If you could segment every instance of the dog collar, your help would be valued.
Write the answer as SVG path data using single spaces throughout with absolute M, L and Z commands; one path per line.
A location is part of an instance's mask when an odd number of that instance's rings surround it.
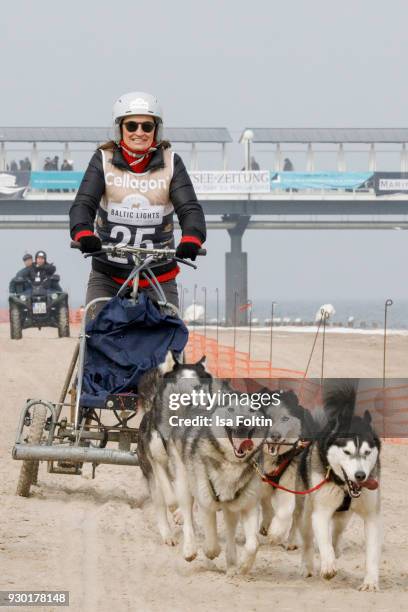
M 265 475 L 268 479 L 276 483 L 279 483 L 280 479 L 283 475 L 290 464 L 294 458 L 302 452 L 309 445 L 303 441 L 298 440 L 289 451 L 279 456 L 277 462 L 277 467 L 273 470 Z

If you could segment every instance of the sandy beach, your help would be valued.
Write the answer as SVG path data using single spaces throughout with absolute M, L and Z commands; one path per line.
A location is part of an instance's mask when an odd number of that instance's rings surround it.
M 93 481 L 90 466 L 85 466 L 82 476 L 51 475 L 41 466 L 38 484 L 28 499 L 14 496 L 20 465 L 10 457 L 20 412 L 27 397 L 57 400 L 76 339 L 57 339 L 56 329 L 27 330 L 22 341 L 10 341 L 8 324 L 0 324 L 0 365 L 2 376 L 0 455 L 1 522 L 0 526 L 1 590 L 70 590 L 70 610 L 103 612 L 111 610 L 153 612 L 228 611 L 237 609 L 255 612 L 274 609 L 282 611 L 323 609 L 327 611 L 343 610 L 352 606 L 362 611 L 406 609 L 408 598 L 408 577 L 407 492 L 405 471 L 408 467 L 408 446 L 385 444 L 383 449 L 382 498 L 384 525 L 384 549 L 381 564 L 380 593 L 361 593 L 356 590 L 364 575 L 364 536 L 362 522 L 354 517 L 347 531 L 337 576 L 330 583 L 315 577 L 305 580 L 298 575 L 299 554 L 262 543 L 254 567 L 248 576 L 227 577 L 224 572 L 225 562 L 223 553 L 215 562 L 208 562 L 202 554 L 190 565 L 183 560 L 178 547 L 170 548 L 163 545 L 157 532 L 154 513 L 140 469 L 100 466 Z M 326 338 L 325 376 L 382 377 L 383 340 L 381 335 L 329 333 Z M 274 366 L 305 370 L 314 335 L 276 330 L 273 344 Z M 393 333 L 388 340 L 387 376 L 404 377 L 408 371 L 408 337 Z M 269 341 L 266 331 L 252 330 L 251 356 L 255 359 L 268 359 Z M 309 372 L 311 376 L 320 376 L 321 348 L 318 341 Z M 243 331 L 237 334 L 236 349 L 248 351 L 248 333 Z M 220 344 L 233 344 L 232 330 L 223 330 L 219 338 Z
M 370 333 L 368 331 L 328 328 L 325 340 L 324 376 L 333 378 L 350 377 L 382 378 L 383 374 L 384 337 L 381 331 Z M 305 371 L 310 357 L 316 333 L 316 328 L 285 329 L 281 327 L 273 330 L 272 362 L 274 367 Z M 386 376 L 390 378 L 402 378 L 408 376 L 408 335 L 406 331 L 393 330 L 387 334 L 386 349 Z M 248 328 L 237 331 L 235 341 L 236 350 L 249 352 L 252 360 L 269 360 L 270 352 L 270 329 L 252 327 L 250 341 Z M 308 377 L 321 377 L 322 348 L 323 336 L 319 332 L 308 371 Z M 232 328 L 218 328 L 218 343 L 230 346 L 234 346 L 234 333 Z M 216 328 L 208 328 L 205 334 L 211 338 L 216 338 Z M 203 327 L 196 327 L 197 333 L 203 333 Z

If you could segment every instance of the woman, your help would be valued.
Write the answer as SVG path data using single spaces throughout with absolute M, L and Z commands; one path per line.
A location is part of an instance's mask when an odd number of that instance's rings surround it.
M 174 248 L 173 212 L 176 212 L 182 231 L 182 237 L 176 251 L 176 257 L 194 259 L 206 237 L 205 218 L 182 159 L 170 150 L 170 143 L 162 139 L 163 131 L 162 112 L 157 98 L 144 92 L 133 92 L 121 96 L 113 106 L 114 140 L 99 147 L 90 162 L 70 211 L 70 229 L 72 240 L 79 241 L 82 253 L 95 253 L 100 250 L 102 244 L 125 244 L 135 246 L 141 245 Z M 94 255 L 92 259 L 92 269 L 88 283 L 86 299 L 87 303 L 98 297 L 114 297 L 134 266 L 126 259 L 105 255 Z M 178 296 L 175 278 L 179 271 L 177 263 L 173 261 L 154 268 L 154 272 L 169 302 L 178 307 Z M 146 279 L 141 279 L 138 286 L 155 296 Z M 98 303 L 92 310 L 91 318 L 95 316 L 103 304 Z

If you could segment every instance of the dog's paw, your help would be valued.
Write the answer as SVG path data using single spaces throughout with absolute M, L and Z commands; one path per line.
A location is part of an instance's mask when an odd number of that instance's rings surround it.
M 168 546 L 173 547 L 177 545 L 177 541 L 175 537 L 171 535 L 170 535 L 164 538 L 164 544 Z
M 232 566 L 228 566 L 226 570 L 226 575 L 229 577 L 235 577 L 239 574 L 239 570 L 237 566 L 235 565 L 230 565 Z
M 300 568 L 300 573 L 301 577 L 305 578 L 309 578 L 313 576 L 313 567 L 311 567 L 303 563 L 302 564 Z
M 333 563 L 327 562 L 329 563 L 322 563 L 320 572 L 320 576 L 326 580 L 330 580 L 336 575 L 337 571 L 334 562 Z
M 196 548 L 194 544 L 185 544 L 183 548 L 183 556 L 186 561 L 189 562 L 193 561 L 197 556 L 197 552 Z
M 256 554 L 249 553 L 251 554 L 246 554 L 243 556 L 239 565 L 239 573 L 242 574 L 247 574 L 251 569 L 254 563 Z
M 359 586 L 358 590 L 360 591 L 371 592 L 377 592 L 380 590 L 379 587 L 378 582 L 374 581 L 368 581 L 366 580 Z
M 172 513 L 173 520 L 176 525 L 183 525 L 184 520 L 183 517 L 181 510 L 177 507 Z
M 218 543 L 213 547 L 205 547 L 204 546 L 203 551 L 206 557 L 211 560 L 216 558 L 220 555 L 221 551 L 221 547 Z
M 283 548 L 287 551 L 293 551 L 298 550 L 298 545 L 296 544 L 291 543 L 287 543 L 283 545 Z

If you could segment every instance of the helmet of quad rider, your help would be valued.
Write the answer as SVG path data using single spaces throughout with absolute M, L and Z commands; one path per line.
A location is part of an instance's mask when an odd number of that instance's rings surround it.
M 121 136 L 120 126 L 122 121 L 126 116 L 133 115 L 149 115 L 153 117 L 156 123 L 155 138 L 156 143 L 160 143 L 163 138 L 163 115 L 161 106 L 158 100 L 154 95 L 145 92 L 137 91 L 124 94 L 114 103 L 113 112 L 114 140 L 119 143 Z
M 27 253 L 25 253 L 22 259 L 24 260 L 22 261 L 26 261 L 30 259 L 32 260 L 33 258 L 31 254 Z
M 35 255 L 35 261 L 36 261 L 38 257 L 42 257 L 46 262 L 47 257 L 45 252 L 41 250 L 39 251 L 37 251 Z

